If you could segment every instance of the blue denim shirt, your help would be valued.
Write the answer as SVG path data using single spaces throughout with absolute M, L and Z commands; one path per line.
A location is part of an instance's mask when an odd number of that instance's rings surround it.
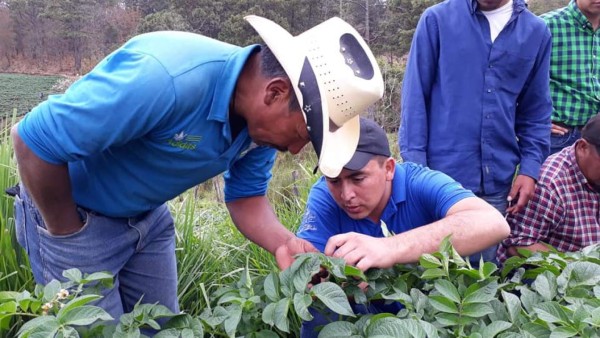
M 490 194 L 497 193 L 510 187 L 516 168 L 520 164 L 519 173 L 537 179 L 541 165 L 549 151 L 551 100 L 549 93 L 549 61 L 551 49 L 551 35 L 543 21 L 527 10 L 523 0 L 514 0 L 513 15 L 493 43 L 491 39 L 489 24 L 484 14 L 479 11 L 475 0 L 449 0 L 425 10 L 419 22 L 413 40 L 403 84 L 401 120 L 399 140 L 403 160 L 416 162 L 444 172 L 475 192 Z

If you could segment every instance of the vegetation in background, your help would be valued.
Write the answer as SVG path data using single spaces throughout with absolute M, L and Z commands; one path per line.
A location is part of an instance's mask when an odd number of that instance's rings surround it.
M 4 74 L 0 73 L 0 118 L 10 117 L 14 109 L 17 109 L 18 115 L 23 115 L 34 107 L 39 103 L 47 98 L 47 95 L 55 93 L 53 87 L 61 77 L 57 76 L 36 76 L 20 74 Z

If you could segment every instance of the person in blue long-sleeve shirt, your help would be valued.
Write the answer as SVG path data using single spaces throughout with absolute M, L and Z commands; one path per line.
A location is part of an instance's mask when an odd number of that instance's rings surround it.
M 524 0 L 447 0 L 426 10 L 420 19 L 413 39 L 402 90 L 401 126 L 399 132 L 399 144 L 402 158 L 446 173 L 502 212 L 514 213 L 524 208 L 534 191 L 541 165 L 549 151 L 552 104 L 549 92 L 549 66 L 552 36 L 543 21 L 528 10 Z M 495 246 L 482 252 L 484 259 L 494 261 Z

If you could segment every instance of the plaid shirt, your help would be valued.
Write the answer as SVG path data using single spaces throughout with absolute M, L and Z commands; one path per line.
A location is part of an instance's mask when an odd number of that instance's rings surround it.
M 541 16 L 546 22 L 552 34 L 552 47 L 550 73 L 550 89 L 554 107 L 552 117 L 553 122 L 561 122 L 570 126 L 582 126 L 593 116 L 600 111 L 600 29 L 594 32 L 591 24 L 572 0 L 568 6 L 545 14 Z
M 588 182 L 577 164 L 575 156 L 575 145 L 565 148 L 560 152 L 550 156 L 543 165 L 541 170 L 540 179 L 537 184 L 534 197 L 530 200 L 525 209 L 516 215 L 509 215 L 507 219 L 511 227 L 511 235 L 500 244 L 497 254 L 498 261 L 502 262 L 508 257 L 507 248 L 513 246 L 527 246 L 540 242 L 551 245 L 561 252 L 568 252 L 577 251 L 588 245 L 600 242 L 600 192 L 594 189 Z

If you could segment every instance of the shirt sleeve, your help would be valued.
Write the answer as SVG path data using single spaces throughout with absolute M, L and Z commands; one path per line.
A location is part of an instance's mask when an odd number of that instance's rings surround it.
M 33 109 L 18 125 L 19 135 L 32 151 L 45 161 L 56 164 L 79 160 L 91 154 L 103 151 L 110 147 L 124 144 L 131 140 L 147 134 L 158 124 L 165 115 L 173 111 L 175 100 L 172 78 L 158 61 L 150 56 L 126 50 L 120 50 L 107 57 L 85 76 L 76 82 L 63 95 L 54 95 Z
M 547 27 L 544 34 L 531 76 L 530 80 L 518 98 L 515 122 L 515 128 L 520 148 L 521 158 L 519 173 L 533 178 L 537 180 L 539 176 L 540 169 L 543 162 L 548 155 L 550 150 L 550 134 L 552 107 L 552 103 L 550 95 L 549 86 L 550 80 L 549 76 L 550 58 L 552 46 L 550 33 Z
M 535 194 L 524 209 L 519 213 L 515 215 L 509 214 L 507 220 L 511 228 L 511 233 L 502 243 L 503 247 L 526 246 L 545 241 L 553 230 L 554 224 L 560 224 L 564 213 L 564 209 L 558 198 L 558 195 L 546 186 L 542 184 L 537 184 Z
M 463 188 L 461 184 L 442 172 L 428 169 L 424 167 L 413 165 L 409 172 L 410 176 L 408 180 L 407 194 L 410 194 L 411 200 L 421 204 L 421 210 L 428 210 L 434 213 L 430 216 L 434 219 L 441 219 L 445 217 L 451 207 L 460 201 L 466 198 L 476 196 L 469 190 Z
M 401 123 L 399 131 L 399 146 L 403 160 L 417 163 L 427 166 L 428 125 L 428 108 L 433 83 L 435 79 L 439 54 L 439 42 L 438 27 L 435 17 L 426 12 L 419 21 L 412 42 L 402 87 L 401 108 Z
M 305 211 L 299 228 L 297 232 L 297 237 L 307 240 L 313 244 L 319 251 L 323 252 L 329 238 L 341 232 L 341 227 L 339 215 L 341 211 L 329 193 L 326 183 L 324 178 L 320 178 L 311 189 L 309 195 Z
M 225 201 L 228 202 L 241 198 L 256 196 L 264 196 L 267 191 L 269 182 L 272 177 L 271 171 L 277 155 L 275 148 L 260 146 L 249 151 L 232 165 L 224 174 L 225 188 L 224 187 Z

